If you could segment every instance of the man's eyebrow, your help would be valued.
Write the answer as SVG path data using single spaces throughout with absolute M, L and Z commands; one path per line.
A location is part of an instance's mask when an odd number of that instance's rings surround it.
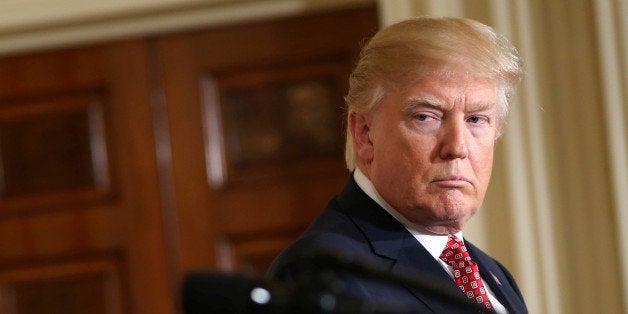
M 428 97 L 412 97 L 407 100 L 404 112 L 410 112 L 419 107 L 426 107 L 435 109 L 440 110 L 445 110 L 449 107 L 445 102 L 436 98 Z M 469 106 L 471 110 L 468 111 L 472 112 L 478 112 L 490 110 L 494 109 L 496 105 L 493 103 L 487 103 L 484 102 L 480 103 L 474 103 Z
M 407 100 L 405 105 L 404 111 L 407 112 L 411 111 L 418 107 L 428 107 L 439 110 L 444 110 L 446 107 L 446 103 L 443 101 L 436 98 L 426 97 L 412 97 Z
M 473 112 L 478 112 L 491 110 L 496 108 L 496 104 L 492 103 L 488 103 L 482 102 L 484 103 L 477 103 L 471 104 L 471 110 L 468 111 Z

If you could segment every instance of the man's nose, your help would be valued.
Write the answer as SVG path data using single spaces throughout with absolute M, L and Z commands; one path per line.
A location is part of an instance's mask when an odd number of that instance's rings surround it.
M 462 159 L 468 157 L 468 145 L 466 135 L 466 130 L 464 121 L 448 121 L 443 127 L 440 142 L 441 142 L 440 157 L 445 160 L 450 159 Z

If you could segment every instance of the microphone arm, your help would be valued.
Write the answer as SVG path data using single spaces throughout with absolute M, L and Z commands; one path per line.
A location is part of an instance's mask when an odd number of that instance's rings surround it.
M 374 267 L 351 257 L 334 254 L 319 254 L 306 259 L 302 263 L 311 263 L 306 267 L 313 271 L 297 282 L 289 289 L 275 282 L 240 274 L 232 274 L 217 272 L 198 272 L 188 274 L 184 279 L 182 294 L 182 303 L 185 314 L 216 313 L 270 313 L 274 314 L 291 313 L 305 314 L 310 313 L 413 313 L 413 310 L 389 304 L 385 305 L 349 297 L 343 294 L 342 284 L 336 273 L 340 271 L 421 290 L 434 296 L 458 305 L 462 308 L 477 312 L 493 313 L 459 293 L 455 293 L 435 285 L 424 276 L 417 275 L 415 270 L 403 270 L 404 276 L 395 275 L 386 270 Z
M 434 276 L 427 274 L 420 274 L 416 269 L 402 268 L 399 273 L 403 273 L 403 277 L 380 267 L 376 267 L 345 254 L 324 253 L 315 255 L 310 259 L 315 269 L 334 271 L 341 270 L 386 282 L 420 290 L 441 299 L 458 305 L 463 308 L 483 313 L 496 313 L 492 309 L 490 310 L 468 298 L 464 295 L 434 284 L 435 280 L 429 280 Z

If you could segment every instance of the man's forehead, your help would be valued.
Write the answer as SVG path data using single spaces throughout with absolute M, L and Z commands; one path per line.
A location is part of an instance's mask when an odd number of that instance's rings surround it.
M 408 111 L 420 107 L 430 107 L 444 111 L 452 108 L 456 105 L 464 104 L 464 112 L 475 112 L 489 110 L 496 110 L 499 102 L 500 84 L 495 79 L 482 76 L 473 76 L 465 72 L 459 73 L 439 71 L 437 72 L 430 72 L 426 75 L 402 82 L 391 82 L 384 88 L 382 100 L 372 109 L 379 110 L 382 106 L 389 107 L 394 106 L 398 110 Z

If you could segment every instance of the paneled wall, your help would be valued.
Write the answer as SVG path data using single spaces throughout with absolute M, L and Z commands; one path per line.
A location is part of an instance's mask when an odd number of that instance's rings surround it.
M 165 246 L 152 124 L 147 44 L 141 41 L 126 41 L 89 47 L 2 58 L 0 62 L 0 185 L 0 310 L 5 313 L 170 313 L 174 305 L 168 256 Z
M 181 276 L 195 269 L 235 271 L 261 276 L 278 253 L 295 239 L 341 188 L 348 175 L 343 159 L 343 96 L 347 88 L 347 79 L 363 39 L 372 35 L 378 28 L 377 9 L 372 5 L 302 13 L 294 16 L 211 27 L 155 36 L 0 57 L 0 313 L 178 313 Z
M 216 28 L 160 38 L 154 42 L 164 99 L 160 110 L 167 125 L 171 155 L 166 165 L 171 168 L 172 186 L 171 194 L 174 201 L 170 209 L 179 226 L 175 232 L 180 244 L 180 268 L 185 269 L 206 266 L 208 260 L 225 270 L 247 270 L 263 273 L 273 258 L 307 226 L 326 204 L 341 188 L 348 174 L 343 161 L 342 121 L 343 95 L 348 83 L 347 79 L 359 49 L 359 42 L 377 30 L 377 13 L 373 5 L 363 8 Z

